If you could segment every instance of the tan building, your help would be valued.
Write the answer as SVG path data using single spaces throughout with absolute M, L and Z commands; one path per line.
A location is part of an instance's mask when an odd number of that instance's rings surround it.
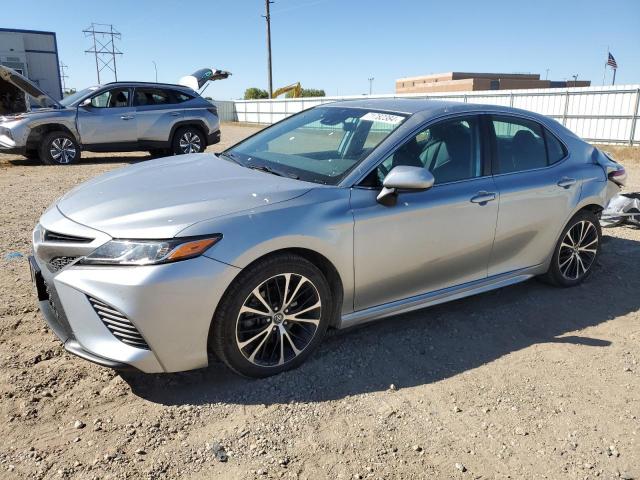
M 541 80 L 539 74 L 513 74 L 491 73 L 449 72 L 422 76 L 401 78 L 396 80 L 396 93 L 422 93 L 468 91 L 491 90 L 530 89 L 543 88 L 584 87 L 590 86 L 590 81 L 561 81 Z

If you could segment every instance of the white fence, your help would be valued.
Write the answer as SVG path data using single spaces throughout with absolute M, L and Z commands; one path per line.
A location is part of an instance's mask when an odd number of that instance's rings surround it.
M 351 99 L 374 98 L 397 98 L 401 97 L 435 99 L 508 106 L 534 111 L 554 118 L 589 142 L 640 145 L 640 124 L 639 120 L 640 85 L 620 85 L 622 86 L 519 90 L 459 92 L 448 94 L 397 94 L 362 96 L 350 96 L 292 99 L 256 100 L 240 100 L 233 102 L 214 102 L 217 103 L 233 103 L 233 112 L 226 110 L 223 120 L 232 121 L 268 124 L 274 123 L 302 110 L 324 103 Z

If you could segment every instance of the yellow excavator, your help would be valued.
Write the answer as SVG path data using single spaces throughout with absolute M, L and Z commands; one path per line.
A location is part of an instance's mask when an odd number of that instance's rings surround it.
M 292 91 L 291 98 L 301 98 L 302 88 L 300 82 L 296 82 L 296 83 L 280 88 L 274 91 L 271 98 L 276 98 L 281 95 L 285 94 Z

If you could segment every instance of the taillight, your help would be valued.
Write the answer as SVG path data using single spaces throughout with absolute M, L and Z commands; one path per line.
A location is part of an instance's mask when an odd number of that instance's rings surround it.
M 206 109 L 208 110 L 208 111 L 214 115 L 217 116 L 218 112 L 217 113 L 217 108 L 215 107 L 210 107 Z

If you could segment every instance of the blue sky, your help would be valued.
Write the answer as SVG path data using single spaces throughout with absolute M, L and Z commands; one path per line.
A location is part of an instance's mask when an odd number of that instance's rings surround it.
M 274 88 L 299 81 L 307 88 L 324 88 L 328 95 L 362 94 L 368 91 L 368 77 L 374 77 L 373 93 L 393 93 L 395 78 L 449 71 L 467 71 L 539 73 L 544 77 L 548 67 L 550 79 L 564 80 L 575 74 L 600 86 L 608 45 L 618 61 L 617 84 L 640 83 L 640 0 L 560 0 L 512 1 L 352 0 L 277 0 L 272 6 L 272 31 Z M 181 76 L 206 66 L 229 70 L 234 74 L 230 79 L 213 83 L 205 93 L 219 99 L 240 98 L 248 86 L 267 87 L 264 0 L 210 0 L 183 2 L 163 0 L 110 1 L 76 0 L 3 0 L 0 27 L 56 31 L 61 60 L 68 65 L 68 85 L 79 88 L 97 83 L 93 57 L 83 51 L 91 45 L 81 31 L 92 22 L 112 23 L 123 35 L 119 45 L 124 54 L 119 59 L 119 79 L 152 81 L 154 77 L 153 59 L 157 62 L 160 81 L 175 82 Z

